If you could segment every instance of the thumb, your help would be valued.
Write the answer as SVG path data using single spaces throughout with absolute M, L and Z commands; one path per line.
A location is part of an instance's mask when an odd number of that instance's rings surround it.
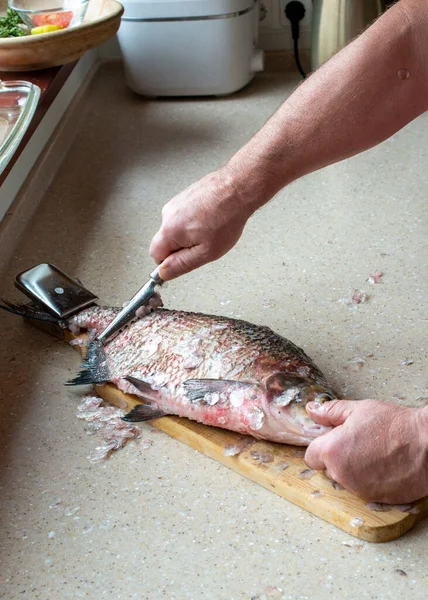
M 327 426 L 338 426 L 343 424 L 356 408 L 357 403 L 356 401 L 342 400 L 335 400 L 322 403 L 314 402 L 310 402 L 305 406 L 308 414 L 312 420 L 319 424 Z
M 203 260 L 202 256 L 203 254 L 201 246 L 193 246 L 189 248 L 183 248 L 170 254 L 162 263 L 160 267 L 160 277 L 165 281 L 171 280 L 187 273 L 201 266 L 207 262 Z

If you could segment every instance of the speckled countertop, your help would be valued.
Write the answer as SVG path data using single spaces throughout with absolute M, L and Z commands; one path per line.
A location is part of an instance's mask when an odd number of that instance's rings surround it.
M 98 442 L 74 415 L 82 392 L 62 387 L 78 365 L 78 357 L 67 346 L 5 314 L 1 314 L 0 382 L 1 390 L 1 572 L 0 597 L 7 599 L 208 599 L 212 600 L 289 599 L 421 599 L 427 596 L 428 521 L 395 542 L 375 545 L 359 541 L 148 426 L 143 426 L 143 439 L 154 442 L 147 448 L 133 442 L 105 463 L 93 464 L 86 459 Z M 167 306 L 238 316 L 270 326 L 306 349 L 338 389 L 354 398 L 375 397 L 415 404 L 428 395 L 426 329 L 427 270 L 428 115 L 422 117 L 389 141 L 366 154 L 309 176 L 289 187 L 252 219 L 237 247 L 227 257 L 169 285 L 163 294 Z M 294 74 L 262 73 L 248 88 L 230 98 L 144 101 L 127 91 L 119 65 L 101 68 L 82 104 L 82 116 L 73 146 L 36 214 L 28 224 L 1 285 L 1 295 L 16 297 L 12 284 L 15 273 L 46 260 L 79 277 L 107 303 L 119 304 L 134 292 L 153 267 L 146 248 L 158 225 L 161 206 L 175 193 L 224 161 L 258 129 L 298 82 Z M 356 307 L 346 303 L 356 288 L 367 292 L 369 301 Z M 375 286 L 365 281 L 376 269 L 384 272 L 383 283 Z M 365 360 L 361 369 L 346 368 L 356 356 Z

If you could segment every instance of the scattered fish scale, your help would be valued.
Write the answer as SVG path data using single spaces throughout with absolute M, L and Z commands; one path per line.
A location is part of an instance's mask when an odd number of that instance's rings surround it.
M 247 437 L 249 438 L 242 438 L 236 441 L 235 443 L 226 445 L 223 450 L 223 456 L 234 456 L 238 455 L 245 449 L 250 445 L 254 444 L 256 440 L 253 438 Z
M 362 290 L 355 289 L 352 298 L 352 302 L 355 304 L 361 304 L 366 302 L 368 298 L 367 293 Z
M 408 576 L 407 572 L 402 569 L 401 569 L 397 568 L 399 569 L 394 569 L 394 572 L 399 575 L 403 577 L 407 577 Z
M 318 472 L 315 470 L 309 469 L 305 469 L 299 472 L 299 478 L 305 480 L 311 479 Z
M 392 505 L 392 507 L 401 512 L 407 512 L 413 514 L 418 514 L 419 512 L 419 507 L 412 504 L 406 504 L 402 505 Z
M 316 489 L 318 490 L 314 490 L 311 494 L 312 497 L 317 498 L 325 496 L 325 492 L 322 490 Z
M 144 439 L 140 441 L 140 448 L 145 449 L 146 449 L 150 448 L 153 444 L 152 440 Z
M 345 369 L 349 371 L 356 372 L 360 371 L 366 363 L 365 359 L 361 357 L 357 356 L 349 360 L 349 361 Z
M 273 468 L 277 471 L 283 471 L 289 468 L 290 467 L 290 463 L 286 461 L 281 461 L 277 463 L 276 463 Z
M 250 456 L 255 460 L 261 463 L 270 463 L 274 461 L 274 456 L 272 453 L 254 450 L 250 452 Z
M 371 510 L 377 512 L 388 512 L 392 510 L 393 506 L 386 504 L 380 503 L 370 502 L 365 505 L 369 510 Z
M 90 435 L 99 434 L 104 441 L 88 457 L 91 462 L 98 462 L 106 459 L 112 452 L 125 446 L 128 440 L 137 438 L 141 433 L 139 427 L 125 422 L 122 419 L 124 412 L 120 409 L 110 406 L 102 406 L 103 402 L 101 398 L 94 396 L 89 396 L 84 398 L 80 405 L 77 408 L 77 417 L 88 422 L 85 428 Z
M 381 278 L 382 280 L 383 274 L 383 273 L 379 271 L 374 272 L 376 273 L 371 274 L 367 280 L 367 281 L 372 284 L 378 284 L 382 283 Z
M 352 548 L 361 549 L 365 546 L 364 545 L 361 541 L 357 540 L 347 540 L 342 542 L 342 545 Z

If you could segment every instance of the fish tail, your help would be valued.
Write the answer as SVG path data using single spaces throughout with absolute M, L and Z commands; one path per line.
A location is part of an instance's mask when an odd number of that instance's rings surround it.
M 26 318 L 58 324 L 62 323 L 58 318 L 42 310 L 40 307 L 33 303 L 11 302 L 0 297 L 0 308 L 16 315 Z
M 81 370 L 76 377 L 66 383 L 66 385 L 87 385 L 97 383 L 103 383 L 110 380 L 110 373 L 107 364 L 104 348 L 101 342 L 93 341 L 88 344 L 85 360 L 82 365 Z M 22 317 L 35 320 L 53 323 L 60 326 L 65 326 L 65 323 L 56 317 L 44 311 L 36 303 L 29 303 L 13 302 L 0 298 L 0 308 L 7 311 Z
M 111 375 L 108 367 L 104 348 L 101 342 L 95 340 L 88 343 L 85 360 L 81 366 L 81 370 L 76 377 L 68 381 L 65 385 L 69 386 L 80 385 L 88 385 L 98 383 L 104 383 L 111 380 Z

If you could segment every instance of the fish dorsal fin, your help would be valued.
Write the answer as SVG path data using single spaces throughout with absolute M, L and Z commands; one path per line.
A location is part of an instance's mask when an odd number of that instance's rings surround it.
M 191 402 L 196 403 L 203 402 L 207 404 L 216 404 L 216 395 L 220 396 L 223 395 L 228 398 L 232 392 L 244 391 L 248 391 L 252 388 L 257 389 L 257 384 L 232 380 L 208 379 L 189 379 L 184 382 L 183 386 L 185 390 L 186 396 Z

